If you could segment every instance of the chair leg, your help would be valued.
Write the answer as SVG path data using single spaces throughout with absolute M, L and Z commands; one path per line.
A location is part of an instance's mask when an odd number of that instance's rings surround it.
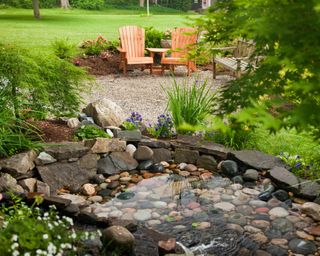
M 153 74 L 153 64 L 150 64 L 150 74 Z
M 127 63 L 125 62 L 123 66 L 123 74 L 127 74 Z
M 165 65 L 163 63 L 161 66 L 161 75 L 164 75 L 165 67 Z
M 216 64 L 213 59 L 213 79 L 216 79 Z

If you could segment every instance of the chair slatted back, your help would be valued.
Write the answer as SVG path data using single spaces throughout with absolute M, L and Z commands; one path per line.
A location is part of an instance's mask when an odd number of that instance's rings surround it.
M 126 50 L 126 54 L 127 58 L 138 57 L 144 57 L 145 43 L 145 30 L 142 28 L 135 26 L 126 26 L 119 28 L 120 40 L 120 44 L 122 49 Z
M 253 41 L 251 40 L 247 41 L 242 39 L 238 39 L 237 42 L 236 48 L 234 52 L 234 57 L 240 58 L 243 57 L 250 57 L 253 53 L 255 50 L 255 45 Z
M 177 28 L 172 31 L 172 49 L 173 51 L 171 55 L 173 57 L 180 57 L 180 58 L 184 57 L 188 50 L 188 46 L 196 43 L 197 41 L 197 37 L 196 30 L 193 28 Z

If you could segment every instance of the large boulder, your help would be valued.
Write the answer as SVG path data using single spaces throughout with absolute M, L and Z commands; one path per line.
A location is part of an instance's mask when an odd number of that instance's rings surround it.
M 120 126 L 124 119 L 125 119 L 125 115 L 122 109 L 115 103 L 110 100 L 106 99 L 101 99 L 94 102 L 88 104 L 86 108 L 82 110 L 85 113 L 89 116 L 93 117 L 95 123 L 102 127 L 113 126 Z
M 5 192 L 9 191 L 18 193 L 22 193 L 24 192 L 23 188 L 19 185 L 17 183 L 16 179 L 13 178 L 10 174 L 6 173 L 0 173 L 0 192 Z
M 50 186 L 51 194 L 55 194 L 57 189 L 65 188 L 69 188 L 75 190 L 79 190 L 82 184 L 89 182 L 91 178 L 95 176 L 97 172 L 97 155 L 95 154 L 88 153 L 75 162 L 59 162 L 48 165 L 42 166 L 37 167 L 42 180 Z
M 135 239 L 132 233 L 124 227 L 120 226 L 111 226 L 103 231 L 102 234 L 102 241 L 105 248 L 111 250 L 116 248 L 120 248 L 124 252 L 130 252 L 134 244 Z
M 193 150 L 181 148 L 176 148 L 174 157 L 176 163 L 185 163 L 196 164 L 197 161 L 199 157 L 199 153 L 197 150 Z
M 153 148 L 152 150 L 154 154 L 153 153 L 152 161 L 155 163 L 161 163 L 159 162 L 164 161 L 168 162 L 172 160 L 171 151 L 169 149 L 163 148 Z
M 217 163 L 214 157 L 209 155 L 202 155 L 198 158 L 197 162 L 197 166 L 201 168 L 203 168 L 207 170 L 213 171 L 217 169 Z
M 270 177 L 278 186 L 279 187 L 286 190 L 292 190 L 298 183 L 299 185 L 299 180 L 294 174 L 290 172 L 286 169 L 281 167 L 274 167 L 269 171 L 269 175 Z M 293 191 L 296 192 L 297 192 L 297 190 Z
M 67 160 L 73 158 L 79 158 L 85 155 L 91 149 L 87 147 L 85 147 L 82 143 L 74 142 L 67 142 L 69 143 L 46 144 L 48 145 L 44 148 L 44 152 L 48 153 L 50 155 L 54 158 L 58 160 Z
M 34 160 L 36 159 L 37 155 L 35 151 L 32 150 L 25 153 L 23 153 L 17 154 L 9 158 L 1 160 L 0 163 L 0 171 L 8 173 L 14 177 L 17 178 L 24 176 L 29 172 L 35 167 Z
M 236 161 L 242 167 L 244 167 L 240 169 L 248 169 L 248 167 L 255 168 L 253 169 L 260 170 L 267 170 L 271 169 L 275 167 L 284 167 L 284 163 L 278 158 L 272 155 L 266 154 L 259 151 L 253 150 L 240 150 L 242 151 L 237 151 L 231 152 L 228 154 L 228 158 Z

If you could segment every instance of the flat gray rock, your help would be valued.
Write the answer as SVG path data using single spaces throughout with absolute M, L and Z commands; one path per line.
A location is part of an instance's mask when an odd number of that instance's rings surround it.
M 290 191 L 294 190 L 295 193 L 297 191 L 296 187 L 298 183 L 299 185 L 300 180 L 292 173 L 287 170 L 287 169 L 280 167 L 273 167 L 269 172 L 270 177 L 278 186 L 279 187 L 288 191 Z
M 67 142 L 69 143 L 57 144 L 47 144 L 47 145 L 44 149 L 44 151 L 53 157 L 58 160 L 66 160 L 72 158 L 79 158 L 83 156 L 88 152 L 90 148 L 86 147 L 81 143 L 75 142 Z
M 40 175 L 43 181 L 50 186 L 50 190 L 52 194 L 56 194 L 56 189 L 67 188 L 71 188 L 75 190 L 80 189 L 83 184 L 89 182 L 91 178 L 95 176 L 97 172 L 97 155 L 89 153 L 78 160 L 74 162 L 69 163 L 65 163 L 59 162 L 44 166 L 37 166 Z
M 284 163 L 278 158 L 272 155 L 266 154 L 259 151 L 253 150 L 243 150 L 239 151 L 230 152 L 227 157 L 249 167 L 251 167 L 257 170 L 267 170 L 271 169 L 275 167 L 284 167 Z

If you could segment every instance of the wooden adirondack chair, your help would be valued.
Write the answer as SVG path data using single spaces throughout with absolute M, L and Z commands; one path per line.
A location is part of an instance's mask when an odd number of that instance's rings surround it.
M 190 71 L 195 71 L 196 67 L 195 63 L 187 59 L 188 48 L 197 42 L 197 37 L 196 30 L 192 28 L 177 28 L 172 31 L 172 36 L 171 57 L 166 57 L 164 53 L 161 59 L 162 71 L 163 75 L 165 68 L 169 66 L 172 71 L 174 71 L 174 65 L 183 65 L 187 66 L 188 72 L 188 76 L 190 75 Z
M 216 48 L 212 48 L 212 50 L 217 51 L 233 50 L 233 56 L 227 57 L 213 56 L 213 78 L 216 79 L 216 64 L 220 65 L 229 70 L 237 77 L 239 77 L 245 72 L 246 72 L 249 67 L 256 68 L 259 58 L 252 59 L 251 56 L 255 49 L 255 45 L 252 40 L 248 41 L 242 40 L 243 39 L 238 39 L 235 46 Z
M 119 27 L 120 41 L 120 46 L 118 49 L 120 52 L 120 63 L 119 70 L 123 69 L 123 73 L 126 74 L 127 70 L 127 65 L 132 65 L 136 64 L 143 65 L 149 65 L 151 75 L 152 73 L 153 58 L 149 57 L 145 57 L 144 52 L 145 54 L 145 30 L 136 26 L 125 26 L 120 28 Z

